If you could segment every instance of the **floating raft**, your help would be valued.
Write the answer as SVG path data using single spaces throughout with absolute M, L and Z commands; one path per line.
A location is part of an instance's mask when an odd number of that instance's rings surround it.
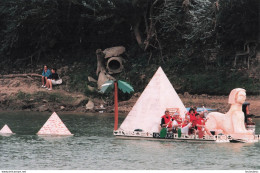
M 160 137 L 160 128 L 161 118 L 164 113 L 166 109 L 175 109 L 183 119 L 187 111 L 184 105 L 168 78 L 160 66 L 144 90 L 136 102 L 132 109 L 128 114 L 125 119 L 121 124 L 119 129 L 115 130 L 113 134 L 118 138 L 133 139 L 161 140 L 176 141 L 186 141 L 213 142 L 247 142 L 247 143 L 259 141 L 259 135 L 251 136 L 246 139 L 244 135 L 238 137 L 244 139 L 236 139 L 230 135 L 216 135 L 212 136 L 204 135 L 206 136 L 190 135 L 180 135 L 170 132 L 167 133 L 165 138 Z M 253 131 L 254 131 L 255 127 L 247 127 Z M 205 107 L 198 110 L 204 111 Z M 208 111 L 212 111 L 213 109 L 207 108 Z
M 258 142 L 260 139 L 260 135 L 255 135 L 253 140 L 247 140 L 247 141 L 240 139 L 235 139 L 233 138 L 229 135 L 217 135 L 211 136 L 205 135 L 201 138 L 200 139 L 198 135 L 187 135 L 183 134 L 180 136 L 179 137 L 177 133 L 174 133 L 168 132 L 165 138 L 161 138 L 160 135 L 160 133 L 153 133 L 138 131 L 128 132 L 121 130 L 114 130 L 114 134 L 117 138 L 132 139 L 145 139 L 154 140 L 173 141 L 178 141 L 197 142 L 210 142 L 225 143 L 229 142 L 236 143 L 247 143 Z
M 39 131 L 37 134 L 38 135 L 45 135 L 62 136 L 70 136 L 74 135 L 72 134 L 71 133 L 59 117 L 55 112 L 54 112 L 43 126 Z

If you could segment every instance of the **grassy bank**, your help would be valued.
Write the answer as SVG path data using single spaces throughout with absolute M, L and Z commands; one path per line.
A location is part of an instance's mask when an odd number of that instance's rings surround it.
M 188 67 L 183 69 L 182 71 L 174 71 L 174 68 L 172 68 L 167 65 L 162 65 L 163 70 L 171 82 L 173 86 L 177 92 L 182 94 L 186 92 L 193 94 L 225 95 L 228 95 L 232 89 L 237 88 L 242 88 L 246 89 L 248 95 L 260 95 L 260 81 L 257 79 L 250 78 L 246 70 L 240 71 L 234 70 L 227 68 L 223 68 L 219 70 L 215 71 L 207 71 L 204 69 L 200 69 L 197 67 L 188 71 Z M 143 61 L 143 63 L 136 64 L 135 61 L 129 61 L 125 65 L 124 71 L 118 74 L 112 74 L 117 79 L 124 80 L 131 84 L 134 88 L 136 92 L 142 92 L 149 82 L 159 66 L 154 64 L 146 65 Z M 93 92 L 88 89 L 87 85 L 97 88 L 97 84 L 87 80 L 88 76 L 91 76 L 97 79 L 95 72 L 96 66 L 82 65 L 82 67 L 75 70 L 70 74 L 70 80 L 69 85 L 71 90 L 75 91 L 79 91 L 90 97 L 102 98 L 107 97 L 112 100 L 111 94 L 101 95 L 97 90 Z M 132 95 L 125 94 L 119 93 L 119 99 L 123 101 L 124 100 L 128 100 Z

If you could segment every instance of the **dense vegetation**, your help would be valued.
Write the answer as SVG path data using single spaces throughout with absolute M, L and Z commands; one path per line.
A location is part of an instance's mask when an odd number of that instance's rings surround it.
M 127 66 L 125 63 L 125 72 L 115 76 L 129 81 L 139 92 L 143 89 L 158 66 L 162 66 L 176 89 L 180 92 L 219 94 L 227 94 L 233 87 L 244 87 L 251 94 L 259 94 L 259 79 L 248 78 L 251 72 L 245 64 L 241 63 L 233 67 L 236 51 L 243 51 L 246 44 L 250 46 L 251 65 L 256 64 L 255 55 L 258 42 L 257 38 L 259 30 L 258 14 L 259 0 L 126 0 L 0 0 L 0 48 L 1 74 L 10 73 L 24 69 L 29 69 L 33 70 L 36 65 L 49 64 L 69 65 L 76 61 L 86 65 L 85 67 L 76 73 L 77 79 L 72 78 L 71 85 L 85 87 L 85 84 L 80 85 L 74 81 L 85 82 L 86 76 L 95 74 L 96 60 L 95 50 L 99 48 L 103 49 L 120 45 L 125 46 L 127 51 Z

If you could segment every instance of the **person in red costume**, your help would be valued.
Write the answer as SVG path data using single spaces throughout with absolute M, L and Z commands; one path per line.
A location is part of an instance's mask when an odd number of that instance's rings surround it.
M 203 114 L 198 114 L 197 112 L 196 116 L 197 120 L 196 125 L 197 129 L 197 133 L 200 139 L 201 138 L 205 135 L 205 122 L 206 122 L 203 117 L 205 115 Z
M 196 127 L 197 123 L 197 119 L 196 116 L 199 116 L 198 112 L 195 116 L 195 119 L 193 116 L 191 120 L 190 119 L 191 126 L 189 130 L 189 134 L 196 134 L 197 125 Z
M 172 117 L 171 117 L 169 112 L 167 109 L 165 112 L 165 116 L 164 114 L 161 118 L 161 127 L 167 127 L 168 129 L 172 128 Z
M 197 111 L 197 107 L 195 106 L 193 107 L 194 111 L 195 116 L 198 112 Z
M 197 120 L 196 121 L 197 130 L 203 130 L 205 125 L 205 120 L 203 118 L 203 114 L 201 114 L 201 115 L 197 113 L 196 116 Z
M 193 108 L 191 108 L 188 113 L 187 113 L 190 118 L 190 122 L 194 122 L 192 121 L 196 120 L 195 112 Z

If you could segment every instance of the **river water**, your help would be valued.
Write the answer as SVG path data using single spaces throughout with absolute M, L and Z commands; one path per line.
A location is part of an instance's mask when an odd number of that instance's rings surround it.
M 137 140 L 125 140 L 116 138 L 112 135 L 114 118 L 112 114 L 77 114 L 59 113 L 60 117 L 74 136 L 70 137 L 39 137 L 36 134 L 52 113 L 24 112 L 2 112 L 0 115 L 0 129 L 6 123 L 16 135 L 9 136 L 0 136 L 0 170 L 16 169 L 21 170 L 69 169 L 70 170 L 111 170 L 124 169 L 122 170 L 151 169 L 156 170 L 161 169 L 176 170 L 196 169 L 206 170 L 204 169 L 229 170 L 247 170 L 251 169 L 260 170 L 260 142 L 251 144 L 233 143 L 199 143 L 179 142 L 159 141 Z M 256 133 L 260 135 L 260 119 L 254 119 L 257 124 L 257 129 Z M 119 119 L 120 124 L 125 116 L 121 115 Z

